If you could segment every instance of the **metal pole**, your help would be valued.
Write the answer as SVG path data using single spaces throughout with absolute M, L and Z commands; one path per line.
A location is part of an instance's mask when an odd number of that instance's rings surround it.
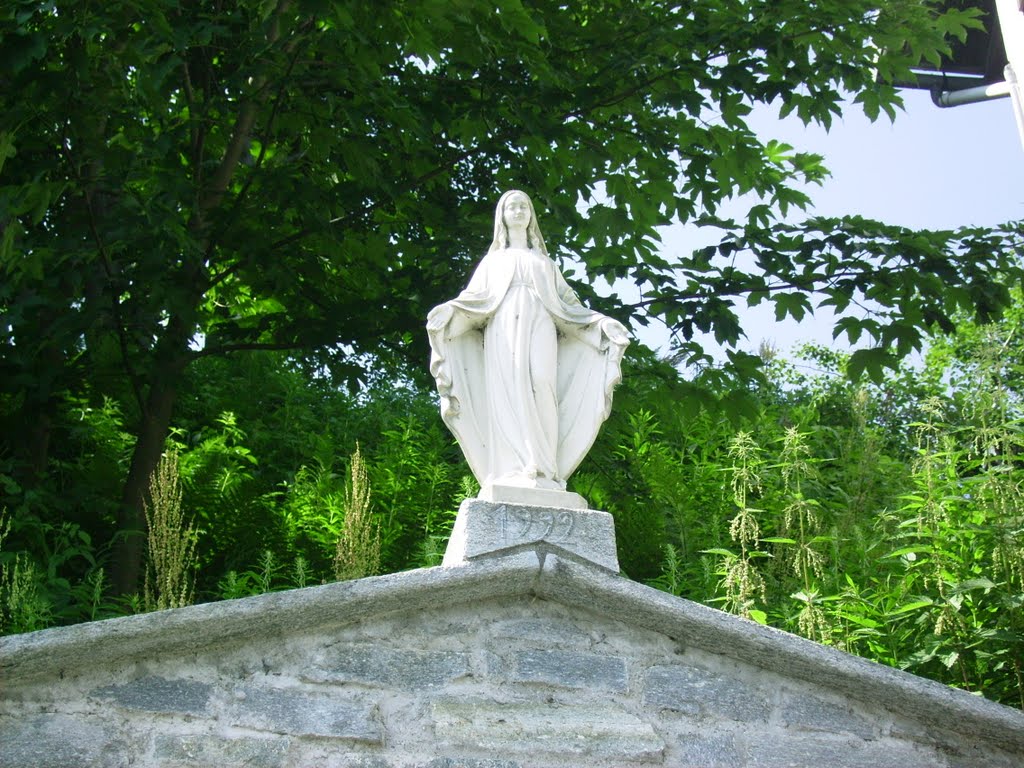
M 1020 138 L 1024 146 L 1024 92 L 1021 80 L 1024 75 L 1024 9 L 1024 4 L 1019 0 L 996 0 L 996 8 L 1008 62 L 1005 73 L 1007 83 L 1010 87 L 1010 93 Z
M 1011 96 L 1011 85 L 1008 81 L 986 85 L 950 91 L 944 91 L 936 88 L 932 92 L 933 103 L 940 107 L 950 107 L 1002 98 Z

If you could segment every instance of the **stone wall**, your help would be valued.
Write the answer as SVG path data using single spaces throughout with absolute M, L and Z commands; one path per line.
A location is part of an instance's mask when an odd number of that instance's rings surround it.
M 218 766 L 357 768 L 502 768 L 600 766 L 1020 766 L 1024 752 L 1024 715 L 713 611 L 543 552 L 529 552 L 487 563 L 436 569 L 51 631 L 0 641 L 0 767 L 9 768 L 88 766 Z

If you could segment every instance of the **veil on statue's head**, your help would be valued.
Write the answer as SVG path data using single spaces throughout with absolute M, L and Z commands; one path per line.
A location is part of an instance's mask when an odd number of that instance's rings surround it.
M 506 200 L 514 194 L 522 195 L 529 205 L 530 219 L 527 230 L 528 245 L 548 257 L 548 252 L 541 233 L 532 201 L 527 193 L 514 189 L 505 192 L 498 201 L 495 212 L 494 237 L 488 252 L 503 250 L 508 247 L 508 231 L 504 221 L 503 211 Z

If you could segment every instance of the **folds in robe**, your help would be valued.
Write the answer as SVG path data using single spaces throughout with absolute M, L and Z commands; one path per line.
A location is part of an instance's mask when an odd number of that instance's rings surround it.
M 465 291 L 431 313 L 451 314 L 444 327 L 428 330 L 432 352 L 431 369 L 440 393 L 442 418 L 456 436 L 472 470 L 481 485 L 500 483 L 565 488 L 565 481 L 580 464 L 610 411 L 614 386 L 621 380 L 620 362 L 628 342 L 620 324 L 582 306 L 552 261 L 536 251 L 505 249 L 490 252 L 483 258 Z

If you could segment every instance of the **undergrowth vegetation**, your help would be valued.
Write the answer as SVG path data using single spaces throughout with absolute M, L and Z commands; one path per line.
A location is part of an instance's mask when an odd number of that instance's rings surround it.
M 596 507 L 614 514 L 623 573 L 660 589 L 1018 706 L 1024 706 L 1024 481 L 1021 317 L 1012 313 L 1003 324 L 983 328 L 966 322 L 951 340 L 934 342 L 923 362 L 876 383 L 852 383 L 840 374 L 846 360 L 836 351 L 808 347 L 793 362 L 774 358 L 742 416 L 676 396 L 685 384 L 668 364 L 639 348 L 632 356 L 612 416 L 571 485 Z M 279 356 L 263 354 L 196 365 L 185 405 L 149 495 L 148 582 L 142 595 L 114 596 L 107 577 L 110 552 L 93 542 L 110 540 L 116 504 L 110 494 L 130 455 L 121 408 L 114 400 L 64 402 L 69 419 L 57 470 L 21 483 L 0 456 L 0 632 L 13 633 L 202 601 L 230 598 L 439 564 L 459 503 L 477 491 L 457 447 L 440 422 L 432 393 L 411 383 L 382 382 L 356 395 L 345 394 Z

